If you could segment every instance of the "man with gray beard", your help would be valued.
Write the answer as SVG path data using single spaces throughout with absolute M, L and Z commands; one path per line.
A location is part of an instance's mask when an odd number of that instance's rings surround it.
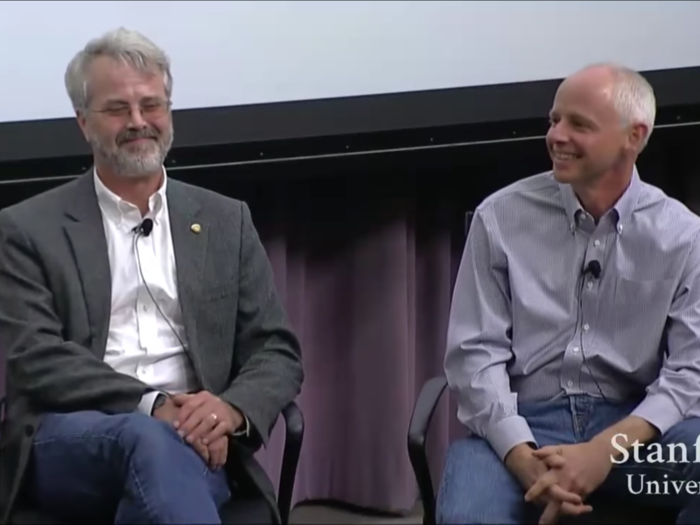
M 94 168 L 76 180 L 0 212 L 0 348 L 8 355 L 7 412 L 0 433 L 0 522 L 7 523 L 15 511 L 27 505 L 59 519 L 139 523 L 220 523 L 219 512 L 240 487 L 252 481 L 270 504 L 271 515 L 279 520 L 271 485 L 252 455 L 269 438 L 269 432 L 284 407 L 296 398 L 303 380 L 300 347 L 275 292 L 271 268 L 245 203 L 167 178 L 163 164 L 173 142 L 171 100 L 173 81 L 168 57 L 154 43 L 136 32 L 119 29 L 89 42 L 68 65 L 64 81 L 80 127 L 94 154 Z

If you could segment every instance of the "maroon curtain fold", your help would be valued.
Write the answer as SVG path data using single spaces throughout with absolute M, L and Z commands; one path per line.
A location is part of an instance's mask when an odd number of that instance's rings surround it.
M 387 177 L 378 180 L 330 181 L 297 181 L 294 186 L 285 185 L 276 193 L 253 196 L 250 202 L 254 218 L 269 255 L 281 296 L 303 345 L 306 380 L 299 402 L 306 419 L 306 430 L 294 500 L 329 499 L 380 510 L 402 512 L 413 508 L 418 496 L 406 449 L 407 430 L 413 405 L 425 380 L 441 373 L 452 288 L 464 241 L 464 195 L 451 195 L 450 187 L 436 187 L 411 176 Z M 429 448 L 434 470 L 439 478 L 447 442 L 458 429 L 453 406 L 445 396 L 432 423 Z M 281 423 L 274 433 L 269 449 L 258 455 L 276 484 L 281 463 L 283 434 Z

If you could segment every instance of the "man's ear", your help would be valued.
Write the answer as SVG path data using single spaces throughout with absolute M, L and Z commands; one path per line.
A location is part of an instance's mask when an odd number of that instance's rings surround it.
M 639 123 L 633 123 L 630 127 L 628 135 L 628 144 L 631 149 L 639 154 L 643 150 L 646 144 L 646 140 L 649 134 L 649 128 L 645 124 Z
M 88 140 L 87 124 L 87 120 L 83 112 L 79 111 L 76 111 L 76 119 L 86 141 Z

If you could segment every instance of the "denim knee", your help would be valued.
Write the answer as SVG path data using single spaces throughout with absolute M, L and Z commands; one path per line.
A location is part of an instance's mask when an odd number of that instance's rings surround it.
M 501 524 L 512 523 L 520 523 L 526 507 L 523 489 L 511 474 L 487 442 L 481 438 L 472 437 L 454 442 L 448 450 L 438 497 L 436 519 L 438 523 L 497 523 Z
M 122 446 L 132 452 L 142 448 L 152 452 L 169 448 L 175 443 L 184 443 L 173 426 L 168 423 L 159 420 L 147 415 L 139 413 L 130 413 L 114 416 L 118 420 L 114 422 L 117 429 L 117 436 Z

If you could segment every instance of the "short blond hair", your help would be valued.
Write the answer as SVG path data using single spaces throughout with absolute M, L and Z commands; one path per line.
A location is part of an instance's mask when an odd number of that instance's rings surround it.
M 124 62 L 140 70 L 156 70 L 164 74 L 166 94 L 169 99 L 172 94 L 173 78 L 172 80 L 170 61 L 166 53 L 150 40 L 136 31 L 118 28 L 88 42 L 84 49 L 78 52 L 68 65 L 65 75 L 65 86 L 75 111 L 81 112 L 86 110 L 90 101 L 89 87 L 87 83 L 87 75 L 90 64 L 96 59 L 102 56 L 107 56 Z

